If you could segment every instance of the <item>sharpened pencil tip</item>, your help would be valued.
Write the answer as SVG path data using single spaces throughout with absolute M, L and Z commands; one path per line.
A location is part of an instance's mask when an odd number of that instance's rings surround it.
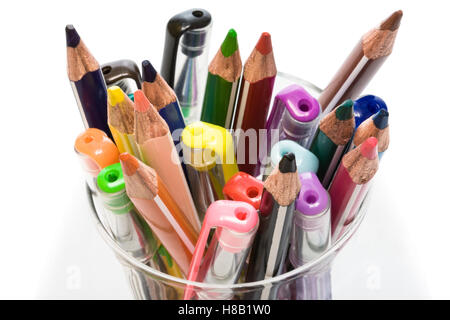
M 272 47 L 271 36 L 269 33 L 265 32 L 263 32 L 257 43 L 255 47 L 262 55 L 266 55 L 272 52 Z
M 137 90 L 134 94 L 135 110 L 140 112 L 144 112 L 148 110 L 151 106 L 150 102 L 149 101 L 146 97 L 142 90 Z
M 361 144 L 360 149 L 361 154 L 366 158 L 370 160 L 373 160 L 378 157 L 378 147 L 377 149 L 378 142 L 377 138 L 373 137 L 370 137 L 367 139 Z
M 71 47 L 74 48 L 78 45 L 80 41 L 80 37 L 77 32 L 73 25 L 66 25 L 65 31 L 66 33 L 66 43 L 67 47 Z
M 125 153 L 120 154 L 119 159 L 122 167 L 123 173 L 127 175 L 128 176 L 132 176 L 136 172 L 139 167 L 139 163 L 137 159 L 130 154 L 125 152 Z
M 228 32 L 226 37 L 223 42 L 221 46 L 221 51 L 224 57 L 228 57 L 232 55 L 238 48 L 237 34 L 235 30 L 231 28 Z
M 337 119 L 342 121 L 345 120 L 351 119 L 354 115 L 353 102 L 351 99 L 347 99 L 349 100 L 344 101 L 341 105 L 337 107 L 335 112 L 336 116 Z
M 144 60 L 142 63 L 142 77 L 143 81 L 152 83 L 155 81 L 157 74 L 157 72 L 153 66 L 148 60 Z
M 296 172 L 297 170 L 295 158 L 295 155 L 292 153 L 288 153 L 284 155 L 283 156 L 281 160 L 280 160 L 278 168 L 280 172 L 285 173 L 289 173 Z
M 388 126 L 389 112 L 386 110 L 382 109 L 372 117 L 373 122 L 376 127 L 381 130 L 386 128 Z
M 399 10 L 395 12 L 389 17 L 381 23 L 380 28 L 380 30 L 387 30 L 394 31 L 398 29 L 400 25 L 400 24 L 403 14 L 402 10 Z
M 111 106 L 114 106 L 121 102 L 125 99 L 125 94 L 120 87 L 116 86 L 112 86 L 107 89 L 107 91 L 108 99 Z

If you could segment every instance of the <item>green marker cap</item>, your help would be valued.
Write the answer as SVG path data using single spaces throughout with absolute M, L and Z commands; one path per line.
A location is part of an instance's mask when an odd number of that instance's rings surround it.
M 337 119 L 342 121 L 345 120 L 351 119 L 354 115 L 353 106 L 353 101 L 350 99 L 347 100 L 343 102 L 343 103 L 336 108 L 335 114 Z
M 129 95 L 128 93 L 128 96 L 133 103 L 134 101 L 134 93 L 130 93 Z
M 97 184 L 101 192 L 101 198 L 106 208 L 117 214 L 122 214 L 127 213 L 133 208 L 133 204 L 128 197 L 125 190 L 125 184 L 122 169 L 120 163 L 117 163 L 104 168 L 99 174 L 97 178 Z
M 238 48 L 237 35 L 236 31 L 234 29 L 230 29 L 228 32 L 226 37 L 221 46 L 221 51 L 224 57 L 228 57 L 232 55 Z

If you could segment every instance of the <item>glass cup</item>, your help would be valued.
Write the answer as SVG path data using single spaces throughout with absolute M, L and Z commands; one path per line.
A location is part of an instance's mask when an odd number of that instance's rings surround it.
M 337 254 L 356 231 L 361 223 L 366 213 L 367 196 L 363 201 L 355 217 L 341 237 L 334 242 L 325 252 L 316 259 L 301 266 L 275 277 L 255 282 L 226 285 L 220 285 L 189 281 L 184 279 L 178 278 L 152 268 L 134 258 L 121 248 L 107 230 L 102 222 L 99 205 L 94 199 L 91 189 L 87 187 L 88 199 L 92 207 L 91 214 L 98 231 L 107 244 L 114 252 L 117 258 L 124 268 L 126 277 L 136 299 L 150 299 L 154 300 L 169 299 L 183 299 L 183 294 L 186 287 L 191 286 L 197 297 L 228 297 L 234 300 L 248 299 L 249 297 L 256 296 L 262 299 L 331 299 L 331 283 L 330 274 L 332 263 Z M 291 84 L 298 84 L 305 88 L 311 95 L 317 98 L 321 91 L 319 88 L 308 82 L 290 75 L 278 72 L 275 83 L 273 97 L 282 89 Z

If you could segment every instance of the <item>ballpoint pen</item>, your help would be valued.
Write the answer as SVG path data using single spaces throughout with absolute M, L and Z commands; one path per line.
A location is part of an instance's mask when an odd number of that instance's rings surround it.
M 315 155 L 310 151 L 291 140 L 283 140 L 276 143 L 272 148 L 270 152 L 270 158 L 267 165 L 264 167 L 262 167 L 263 179 L 264 180 L 269 176 L 271 172 L 275 169 L 282 158 L 285 154 L 290 153 L 294 154 L 297 168 L 297 172 L 301 173 L 304 172 L 317 172 L 319 165 L 319 161 L 316 155 Z
M 200 235 L 195 250 L 191 264 L 189 273 L 188 280 L 193 281 L 200 281 L 213 284 L 232 284 L 237 282 L 249 251 L 255 234 L 258 228 L 259 218 L 256 209 L 248 203 L 237 201 L 220 200 L 213 203 L 207 210 Z M 233 297 L 233 292 L 229 289 L 225 289 L 216 293 L 198 292 L 199 299 L 229 299 Z M 208 237 L 212 228 L 216 228 L 213 238 L 204 257 L 203 256 L 206 246 Z M 192 287 L 188 286 L 185 291 L 184 299 L 191 299 L 194 292 Z
M 107 119 L 107 95 L 105 82 L 98 63 L 89 51 L 80 37 L 73 25 L 67 25 L 65 29 L 66 35 L 68 75 L 85 128 L 97 128 L 105 132 L 111 139 L 113 138 L 109 129 Z
M 377 148 L 378 140 L 374 137 L 370 137 L 359 146 L 349 152 L 344 156 L 331 185 L 330 184 L 329 192 L 331 200 L 331 214 L 332 244 L 345 232 L 348 225 L 352 222 L 355 215 L 362 203 L 368 191 L 371 182 L 378 169 L 379 160 Z
M 295 202 L 301 186 L 296 167 L 295 156 L 291 153 L 287 153 L 281 160 L 278 166 L 269 176 L 264 183 L 264 188 L 259 211 L 260 223 L 253 245 L 246 277 L 247 282 L 257 281 L 274 277 L 281 274 L 285 265 L 293 222 L 293 215 L 295 206 Z M 261 291 L 249 292 L 246 296 L 247 299 L 272 299 L 277 297 L 277 287 L 265 288 Z
M 370 118 L 364 121 L 358 128 L 355 133 L 352 143 L 352 147 L 358 146 L 365 141 L 368 137 L 373 137 L 377 138 L 378 142 L 378 154 L 380 161 L 383 154 L 387 149 L 389 145 L 389 123 L 388 125 L 389 112 L 383 109 L 380 110 L 380 111 Z
M 139 68 L 133 60 L 123 59 L 103 64 L 101 66 L 102 73 L 108 88 L 114 86 L 120 87 L 123 92 L 133 101 L 133 94 L 136 90 L 141 89 L 141 82 L 142 82 Z
M 338 166 L 342 156 L 348 146 L 348 144 L 352 137 L 354 132 L 355 123 L 353 109 L 353 103 L 350 99 L 346 101 L 324 117 L 321 121 L 317 132 L 311 144 L 310 151 L 316 155 L 319 160 L 319 167 L 317 172 L 317 176 L 324 186 L 327 189 Z
M 273 104 L 266 126 L 268 137 L 268 146 L 272 148 L 271 138 L 274 133 L 279 135 L 279 140 L 289 139 L 294 141 L 303 147 L 308 148 L 308 142 L 311 136 L 311 132 L 314 128 L 321 113 L 321 109 L 317 100 L 313 97 L 302 87 L 294 83 L 280 91 L 275 97 Z
M 208 70 L 208 75 L 201 117 L 201 121 L 221 126 L 227 129 L 231 129 L 232 120 L 239 87 L 238 87 L 242 71 L 242 63 L 239 51 L 237 39 L 237 34 L 234 29 L 230 29 L 226 37 L 216 55 L 210 64 Z
M 187 183 L 167 124 L 147 99 L 142 91 L 138 90 L 135 94 L 135 135 L 140 157 L 142 161 L 153 168 L 161 178 L 178 207 L 182 209 L 190 223 L 198 233 L 200 230 L 201 224 Z
M 224 199 L 222 190 L 226 183 L 238 170 L 235 157 L 233 139 L 230 133 L 222 127 L 202 122 L 196 122 L 189 125 L 183 130 L 182 137 L 182 147 L 184 160 L 188 174 L 187 177 L 196 208 L 201 220 L 210 204 L 215 201 Z
M 120 161 L 122 166 L 127 193 L 130 199 L 161 242 L 180 267 L 185 276 L 188 273 L 190 260 L 191 260 L 198 234 L 192 227 L 182 211 L 171 197 L 166 187 L 157 174 L 151 167 L 147 166 L 128 153 L 124 153 L 120 155 Z
M 112 86 L 107 89 L 108 99 L 108 124 L 115 142 L 118 148 L 120 153 L 127 152 L 133 155 L 137 156 L 139 155 L 135 139 L 134 130 L 134 104 L 127 95 L 123 92 L 121 88 L 117 86 Z
M 178 99 L 185 119 L 188 124 L 194 121 L 199 120 L 202 104 L 207 72 L 209 41 L 209 36 L 212 23 L 212 19 L 210 13 L 203 9 L 195 8 L 180 13 L 172 17 L 167 24 L 163 58 L 161 69 L 161 75 L 174 90 Z
M 316 259 L 328 249 L 331 243 L 330 198 L 327 191 L 323 187 L 315 174 L 308 172 L 299 174 L 302 187 L 296 201 L 294 217 L 294 226 L 292 231 L 291 244 L 289 252 L 289 261 L 292 267 L 296 268 L 301 266 Z M 290 289 L 291 293 L 290 299 L 299 300 L 327 300 L 331 299 L 331 284 L 330 271 L 328 266 L 317 270 L 306 276 L 300 276 L 292 285 Z

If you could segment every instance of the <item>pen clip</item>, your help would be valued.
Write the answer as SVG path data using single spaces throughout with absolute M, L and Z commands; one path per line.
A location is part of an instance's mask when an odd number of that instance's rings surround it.
M 170 87 L 174 88 L 174 81 L 176 66 L 178 48 L 180 39 L 187 31 L 191 30 L 204 28 L 211 24 L 211 16 L 209 12 L 203 9 L 194 8 L 180 13 L 172 17 L 167 23 L 166 34 L 163 57 L 161 69 L 161 75 L 166 81 Z
M 198 274 L 203 257 L 209 234 L 212 228 L 222 228 L 237 233 L 245 234 L 253 230 L 258 226 L 259 220 L 258 214 L 255 208 L 247 203 L 238 201 L 220 200 L 211 204 L 206 212 L 204 220 L 191 262 L 188 278 L 189 281 L 197 281 Z M 224 235 L 222 231 L 220 237 L 224 237 L 225 242 L 231 243 L 230 247 L 234 247 L 238 244 L 230 238 L 232 238 L 231 233 L 228 235 Z M 190 300 L 193 294 L 193 288 L 189 284 L 186 288 L 184 298 L 186 300 Z
M 113 85 L 117 85 L 118 81 L 126 79 L 131 79 L 135 82 L 137 89 L 141 89 L 141 76 L 139 68 L 134 61 L 125 59 L 121 59 L 123 60 L 119 60 L 103 64 L 101 68 L 107 87 L 109 87 Z M 134 92 L 134 88 L 130 88 L 131 92 L 126 92 L 125 88 L 120 88 L 128 94 Z

